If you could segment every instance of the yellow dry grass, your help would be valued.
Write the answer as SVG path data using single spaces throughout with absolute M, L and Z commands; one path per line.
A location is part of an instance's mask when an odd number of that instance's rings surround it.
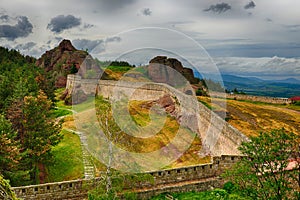
M 195 137 L 193 132 L 186 128 L 181 129 L 179 124 L 175 118 L 168 115 L 163 121 L 159 120 L 152 120 L 149 116 L 149 110 L 151 106 L 149 108 L 149 102 L 145 101 L 129 101 L 129 112 L 133 120 L 138 126 L 143 127 L 150 125 L 154 127 L 158 126 L 160 128 L 163 123 L 163 126 L 157 133 L 150 137 L 145 138 L 135 137 L 123 132 L 119 134 L 123 134 L 122 135 L 115 145 L 129 152 L 144 153 L 148 153 L 156 151 L 166 146 L 172 142 L 175 137 L 180 137 L 179 141 L 185 144 L 189 139 L 182 136 L 187 135 L 191 138 Z M 210 162 L 210 157 L 200 157 L 198 153 L 201 149 L 201 140 L 197 136 L 191 140 L 192 144 L 188 148 L 178 159 L 165 168 L 170 168 L 186 166 L 201 164 Z M 89 110 L 76 114 L 79 115 L 83 115 L 85 119 L 89 119 Z M 158 161 L 156 160 L 148 160 L 144 161 L 150 164 Z M 95 137 L 93 140 L 95 144 Z
M 200 100 L 208 104 L 213 107 L 213 110 L 218 111 L 218 105 L 226 100 L 226 110 L 229 115 L 227 115 L 229 123 L 242 132 L 248 136 L 253 136 L 257 134 L 262 131 L 268 131 L 272 129 L 276 129 L 283 128 L 289 131 L 300 135 L 300 114 L 299 110 L 295 106 L 268 104 L 263 103 L 246 101 L 228 100 L 223 99 L 213 98 L 213 104 L 209 97 L 199 97 L 199 101 Z

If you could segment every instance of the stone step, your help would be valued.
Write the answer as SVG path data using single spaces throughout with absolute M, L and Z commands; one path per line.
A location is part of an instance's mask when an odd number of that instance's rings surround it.
M 85 136 L 83 132 L 73 131 L 75 133 L 79 136 L 81 143 L 82 153 L 82 157 L 84 168 L 84 178 L 87 179 L 91 179 L 95 177 L 95 170 L 94 166 L 91 162 L 91 156 L 87 149 L 87 137 Z

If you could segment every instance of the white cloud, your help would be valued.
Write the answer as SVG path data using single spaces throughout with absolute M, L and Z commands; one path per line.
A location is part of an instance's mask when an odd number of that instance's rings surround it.
M 71 15 L 82 20 L 82 24 L 72 29 L 65 29 L 58 36 L 72 40 L 80 39 L 90 41 L 97 41 L 112 37 L 123 31 L 139 27 L 155 26 L 174 29 L 187 34 L 203 44 L 214 56 L 251 57 L 277 56 L 282 57 L 300 57 L 300 40 L 299 35 L 300 1 L 294 0 L 265 0 L 255 1 L 255 8 L 251 10 L 251 17 L 245 7 L 251 0 L 240 1 L 236 0 L 218 1 L 205 0 L 201 1 L 197 0 L 176 1 L 172 0 L 154 0 L 150 1 L 134 0 L 88 0 L 84 1 L 78 0 L 51 1 L 45 0 L 33 1 L 13 0 L 15 1 L 1 0 L 1 6 L 0 13 L 2 17 L 1 26 L 9 16 L 26 16 L 33 26 L 32 31 L 26 38 L 18 37 L 13 41 L 9 41 L 5 38 L 0 38 L 0 45 L 13 47 L 30 42 L 36 43 L 32 50 L 24 52 L 38 57 L 42 52 L 57 45 L 59 41 L 55 39 L 55 35 L 46 27 L 55 16 L 64 15 Z M 273 58 L 250 59 L 242 58 L 229 59 L 225 58 L 227 69 L 221 66 L 222 70 L 234 72 L 233 66 L 238 70 L 250 73 L 254 70 L 263 72 L 284 73 L 298 73 L 298 63 L 290 63 L 289 59 L 280 62 Z M 194 55 L 184 42 L 173 37 L 164 37 L 162 41 L 157 35 L 141 36 L 140 41 L 144 40 L 151 44 L 156 45 L 156 43 L 167 44 L 174 49 Z M 222 2 L 227 3 L 232 8 L 220 14 L 209 12 L 203 12 L 203 10 Z M 118 42 L 107 44 L 104 56 L 114 56 L 118 53 L 113 46 L 118 46 Z M 148 7 L 147 14 L 152 13 L 151 17 L 141 17 L 136 15 Z M 136 45 L 123 41 L 119 42 L 132 47 Z M 145 64 L 148 60 L 144 57 L 140 56 L 140 63 L 144 59 Z M 239 62 L 243 66 L 238 66 Z

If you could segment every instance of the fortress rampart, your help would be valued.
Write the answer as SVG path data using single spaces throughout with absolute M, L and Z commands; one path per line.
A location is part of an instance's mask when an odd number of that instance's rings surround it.
M 226 156 L 214 157 L 211 163 L 207 164 L 171 169 L 168 169 L 159 171 L 147 172 L 146 174 L 153 176 L 153 181 L 147 181 L 133 185 L 135 186 L 127 186 L 127 189 L 133 189 L 137 192 L 139 199 L 148 199 L 152 196 L 165 192 L 194 191 L 202 191 L 217 187 L 221 187 L 223 183 L 222 179 L 220 179 L 220 175 L 227 169 L 236 163 L 242 157 L 238 156 L 234 156 L 224 155 Z M 18 198 L 22 198 L 28 200 L 63 200 L 68 199 L 79 200 L 86 199 L 88 190 L 95 188 L 100 178 L 92 180 L 78 180 L 35 185 L 20 187 L 14 187 L 13 190 L 16 194 Z
M 210 92 L 210 96 L 215 97 L 221 98 L 225 98 L 239 100 L 244 100 L 268 103 L 275 104 L 291 104 L 292 102 L 290 99 L 286 98 L 275 97 L 257 96 L 248 95 L 236 94 L 224 93 L 214 92 Z
M 134 100 L 154 100 L 167 94 L 171 95 L 179 102 L 181 110 L 180 123 L 199 135 L 205 145 L 205 151 L 209 151 L 213 156 L 230 155 L 240 155 L 240 154 L 237 148 L 243 142 L 248 140 L 248 138 L 229 124 L 226 121 L 210 110 L 205 106 L 197 101 L 197 99 L 190 95 L 186 95 L 188 89 L 185 88 L 180 91 L 166 84 L 161 83 L 143 82 L 137 82 L 115 81 L 108 80 L 86 79 L 81 79 L 79 76 L 69 75 L 66 89 L 70 91 L 77 89 L 83 90 L 87 95 L 101 95 L 106 98 L 114 98 L 116 99 L 121 98 L 125 95 Z

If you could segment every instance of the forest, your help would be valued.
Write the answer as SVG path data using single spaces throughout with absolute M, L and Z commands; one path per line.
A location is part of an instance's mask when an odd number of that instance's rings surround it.
M 35 62 L 35 58 L 21 55 L 17 50 L 9 50 L 0 46 L 0 144 L 0 174 L 6 179 L 10 180 L 10 185 L 15 186 L 33 184 L 39 184 L 41 177 L 40 176 L 45 168 L 45 164 L 51 162 L 51 151 L 52 147 L 58 144 L 62 138 L 60 134 L 61 125 L 55 119 L 52 109 L 54 105 L 54 93 L 55 89 L 54 85 L 54 81 L 51 74 L 46 72 L 41 68 L 36 67 Z

